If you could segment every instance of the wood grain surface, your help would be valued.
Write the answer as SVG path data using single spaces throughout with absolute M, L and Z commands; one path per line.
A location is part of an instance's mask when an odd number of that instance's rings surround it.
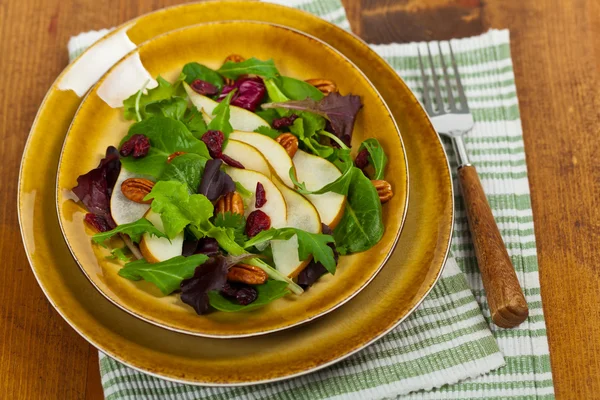
M 461 37 L 480 33 L 491 27 L 511 29 L 511 46 L 522 119 L 533 206 L 543 297 L 557 399 L 600 399 L 600 187 L 600 0 L 345 0 L 353 30 L 369 42 L 381 43 Z M 10 399 L 102 399 L 96 352 L 66 324 L 47 302 L 30 269 L 21 243 L 16 211 L 17 176 L 22 150 L 31 124 L 47 89 L 68 61 L 66 47 L 69 37 L 83 31 L 115 26 L 140 14 L 181 2 L 176 0 L 71 0 L 0 0 L 0 122 L 0 253 L 3 263 L 0 274 L 0 397 Z
M 466 165 L 459 168 L 458 176 L 474 247 L 492 319 L 495 324 L 504 328 L 513 328 L 522 323 L 528 316 L 528 307 L 506 247 L 496 223 L 475 167 L 471 165 Z

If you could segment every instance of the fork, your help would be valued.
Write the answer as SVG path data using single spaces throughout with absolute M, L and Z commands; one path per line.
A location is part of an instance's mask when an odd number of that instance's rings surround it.
M 500 327 L 511 328 L 521 324 L 528 316 L 528 307 L 513 266 L 487 200 L 475 167 L 471 165 L 463 138 L 474 127 L 474 120 L 470 113 L 454 55 L 450 46 L 450 57 L 453 68 L 457 94 L 455 98 L 439 42 L 438 47 L 448 101 L 448 107 L 444 103 L 429 44 L 427 50 L 432 75 L 426 75 L 420 50 L 418 56 L 423 83 L 424 105 L 437 132 L 451 138 L 458 158 L 458 177 L 467 213 L 467 217 L 474 245 L 476 255 L 493 322 Z M 430 78 L 433 83 L 429 84 Z

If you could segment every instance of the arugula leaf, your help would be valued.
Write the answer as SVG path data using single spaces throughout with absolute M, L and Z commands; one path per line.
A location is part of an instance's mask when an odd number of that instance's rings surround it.
M 307 111 L 325 117 L 330 121 L 334 134 L 343 141 L 346 145 L 350 145 L 354 123 L 358 112 L 362 106 L 360 96 L 350 95 L 343 96 L 338 93 L 331 93 L 318 101 L 311 98 L 299 101 L 288 101 L 269 103 L 261 105 L 263 109 L 275 108 L 277 109 L 281 108 L 291 110 Z
M 220 228 L 231 229 L 234 234 L 234 238 L 235 242 L 242 246 L 248 239 L 245 233 L 246 218 L 243 215 L 230 212 L 223 213 L 218 213 L 215 218 L 213 223 L 216 227 Z
M 107 256 L 106 259 L 117 260 L 117 259 L 121 261 L 127 262 L 131 261 L 133 255 L 127 246 L 122 248 L 114 248 L 111 252 L 111 256 Z
M 128 263 L 118 272 L 120 276 L 130 280 L 138 280 L 143 279 L 156 285 L 164 295 L 168 295 L 179 288 L 182 281 L 193 276 L 197 267 L 207 261 L 208 257 L 202 254 L 198 254 L 187 257 L 177 256 L 168 260 L 156 263 L 149 263 L 145 260 L 139 260 Z
M 318 136 L 317 133 L 325 127 L 325 119 L 316 115 L 308 113 L 300 112 L 299 116 L 289 128 L 290 132 L 298 137 L 304 148 L 310 152 L 323 158 L 329 158 L 335 151 L 332 147 L 322 144 L 317 140 Z
M 210 158 L 206 145 L 202 141 L 195 138 L 182 122 L 170 118 L 159 116 L 154 116 L 140 122 L 133 124 L 130 128 L 128 133 L 121 141 L 120 146 L 135 134 L 143 134 L 150 140 L 151 147 L 148 153 L 145 157 L 136 159 L 132 157 L 125 157 L 121 158 L 122 166 L 131 172 L 148 175 L 159 178 L 167 164 L 166 161 L 169 156 L 177 151 L 197 154 L 206 158 Z
M 230 102 L 232 97 L 236 91 L 236 88 L 227 94 L 227 95 L 214 109 L 212 113 L 214 117 L 208 125 L 207 130 L 217 130 L 222 132 L 225 138 L 225 144 L 229 136 L 233 129 L 230 123 Z
M 201 177 L 204 171 L 205 165 L 208 161 L 206 158 L 196 154 L 188 153 L 173 158 L 165 167 L 158 180 L 161 181 L 177 181 L 185 183 L 190 193 L 197 193 Z
M 208 130 L 207 125 L 205 121 L 201 112 L 195 107 L 190 107 L 192 108 L 187 109 L 182 119 L 181 120 L 196 139 L 201 139 L 202 135 Z
M 220 91 L 224 85 L 224 81 L 220 74 L 215 71 L 203 65 L 196 62 L 192 62 L 185 65 L 182 71 L 185 76 L 185 82 L 189 84 L 198 79 L 212 84 L 217 87 Z
M 103 243 L 107 240 L 120 233 L 128 235 L 134 243 L 139 243 L 142 235 L 146 232 L 158 237 L 167 237 L 164 233 L 158 230 L 151 222 L 144 218 L 130 223 L 118 225 L 117 227 L 109 231 L 97 233 L 92 236 L 92 241 L 105 247 L 107 246 Z
M 157 78 L 158 86 L 152 89 L 148 89 L 145 94 L 141 91 L 137 92 L 128 98 L 123 102 L 125 119 L 130 120 L 137 119 L 136 106 L 136 102 L 138 103 L 140 114 L 143 120 L 160 110 L 161 106 L 156 104 L 166 101 L 168 101 L 161 107 L 172 106 L 170 102 L 172 97 L 181 97 L 185 98 L 185 92 L 181 85 L 181 80 L 179 79 L 173 84 L 171 84 L 160 76 Z M 149 105 L 153 105 L 151 114 L 146 111 Z
M 269 137 L 273 139 L 276 139 L 282 133 L 268 126 L 263 125 L 255 129 L 254 132 L 262 134 Z
M 337 160 L 336 166 L 341 169 L 342 175 L 334 181 L 317 190 L 310 191 L 306 187 L 305 183 L 298 182 L 294 168 L 290 168 L 289 174 L 290 178 L 296 187 L 298 192 L 304 194 L 323 194 L 329 192 L 335 192 L 343 195 L 347 195 L 355 172 L 355 168 L 350 157 L 349 151 L 339 151 L 335 154 L 340 158 Z
M 386 155 L 382 147 L 378 141 L 374 138 L 370 138 L 362 142 L 358 152 L 366 148 L 369 153 L 369 163 L 375 168 L 375 173 L 372 179 L 377 180 L 384 179 L 384 171 L 388 160 Z
M 368 178 L 358 168 L 353 167 L 352 180 L 351 180 L 344 214 L 341 221 L 334 230 L 334 235 L 337 248 L 340 254 L 359 252 L 367 250 L 379 242 L 383 235 L 384 231 L 384 227 L 382 215 L 382 208 L 377 191 Z
M 306 260 L 312 254 L 315 261 L 322 263 L 327 270 L 334 275 L 336 266 L 333 250 L 326 244 L 334 242 L 334 238 L 330 235 L 310 233 L 296 228 L 284 228 L 278 229 L 273 228 L 261 232 L 249 240 L 244 244 L 244 248 L 248 248 L 272 240 L 289 240 L 293 235 L 297 235 L 299 244 L 298 251 L 300 260 Z
M 252 196 L 254 194 L 246 188 L 239 182 L 235 181 L 234 184 L 235 182 L 236 191 L 244 198 L 248 198 Z
M 264 61 L 262 61 L 253 57 L 239 63 L 228 61 L 216 71 L 223 76 L 234 80 L 243 75 L 257 75 L 266 78 L 274 78 L 279 74 L 272 59 Z
M 274 81 L 283 94 L 289 99 L 294 100 L 303 100 L 307 98 L 310 98 L 316 101 L 320 100 L 325 96 L 322 92 L 312 85 L 304 81 L 285 76 L 280 76 L 274 79 Z M 281 101 L 280 99 L 275 101 Z
M 285 282 L 274 280 L 269 280 L 261 285 L 254 286 L 258 293 L 258 296 L 255 301 L 247 305 L 241 305 L 234 300 L 224 296 L 217 290 L 208 291 L 209 304 L 214 308 L 220 311 L 229 312 L 250 311 L 264 306 L 288 294 L 287 283 Z

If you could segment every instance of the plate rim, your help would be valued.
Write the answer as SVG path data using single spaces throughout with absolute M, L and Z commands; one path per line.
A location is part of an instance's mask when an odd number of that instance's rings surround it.
M 294 374 L 268 379 L 243 382 L 224 383 L 202 382 L 175 378 L 145 370 L 111 352 L 101 348 L 97 341 L 85 335 L 48 294 L 47 288 L 43 285 L 33 264 L 23 229 L 23 216 L 21 210 L 23 186 L 23 169 L 26 157 L 32 141 L 32 134 L 38 123 L 42 110 L 51 94 L 76 60 L 86 54 L 92 47 L 108 38 L 128 25 L 133 24 L 138 20 L 154 14 L 167 13 L 178 8 L 192 7 L 201 3 L 194 2 L 175 5 L 143 14 L 120 25 L 97 41 L 68 64 L 53 82 L 43 99 L 35 116 L 24 147 L 19 168 L 19 174 L 17 188 L 17 211 L 21 237 L 27 258 L 34 276 L 46 298 L 59 315 L 83 338 L 106 355 L 135 370 L 158 378 L 173 382 L 197 386 L 213 386 L 222 387 L 249 386 L 285 380 L 311 373 L 332 365 L 349 357 L 380 339 L 408 318 L 424 300 L 439 280 L 445 267 L 450 251 L 450 244 L 454 228 L 455 215 L 454 204 L 454 191 L 449 160 L 444 150 L 440 136 L 436 133 L 437 140 L 444 156 L 446 168 L 448 175 L 450 195 L 447 199 L 450 203 L 450 216 L 448 236 L 444 243 L 445 249 L 440 260 L 436 265 L 437 271 L 435 278 L 429 282 L 429 286 L 423 293 L 420 298 L 402 317 L 391 323 L 389 327 L 347 352 L 327 362 Z M 304 14 L 304 17 L 328 26 L 352 42 L 382 61 L 381 65 L 388 69 L 411 93 L 413 99 L 419 106 L 421 113 L 435 132 L 430 119 L 406 83 L 381 56 L 371 49 L 367 43 L 355 34 L 306 11 L 277 4 L 269 3 L 270 7 L 292 10 L 297 13 Z M 241 4 L 239 0 L 222 0 L 221 3 L 230 3 Z

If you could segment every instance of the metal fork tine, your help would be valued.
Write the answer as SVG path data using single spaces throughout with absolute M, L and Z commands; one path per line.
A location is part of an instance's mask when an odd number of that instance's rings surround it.
M 417 47 L 418 55 L 418 59 L 420 67 L 422 77 L 424 97 L 424 104 L 427 111 L 429 115 L 433 115 L 434 113 L 433 107 L 429 93 L 428 82 L 428 78 L 425 73 L 421 54 L 419 49 Z
M 460 100 L 461 106 L 461 111 L 466 112 L 470 111 L 469 110 L 467 101 L 461 81 L 455 57 L 453 53 L 452 47 L 453 46 L 449 45 L 451 58 L 452 63 L 457 84 L 458 94 Z
M 445 82 L 449 105 L 450 111 L 456 112 L 457 110 L 452 91 L 452 87 L 451 87 L 448 74 L 447 69 L 442 52 L 440 42 L 438 42 L 438 46 L 443 74 Z
M 427 44 L 428 54 L 432 75 L 432 79 L 434 83 L 434 88 L 436 97 L 436 101 L 438 109 L 438 112 L 444 113 L 444 105 L 440 89 L 438 82 L 438 78 L 436 74 L 434 65 L 433 60 L 429 46 L 429 44 Z

